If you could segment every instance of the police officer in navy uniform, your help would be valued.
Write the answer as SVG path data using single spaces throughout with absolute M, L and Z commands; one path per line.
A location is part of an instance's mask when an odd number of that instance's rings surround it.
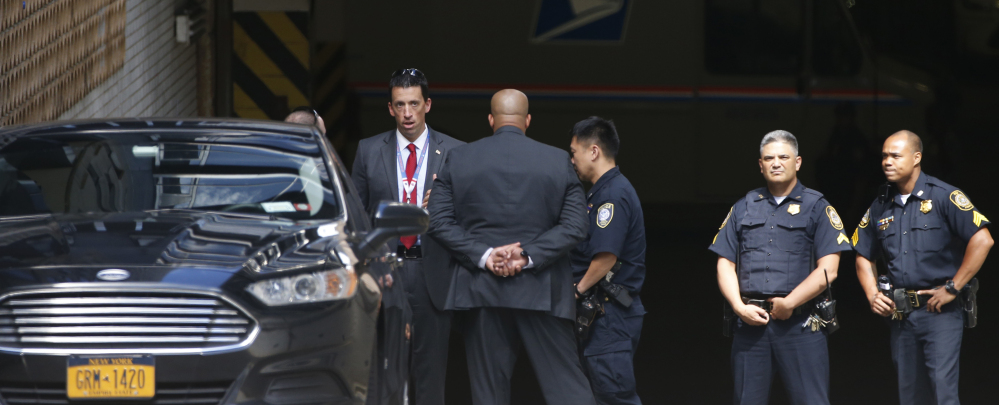
M 595 289 L 600 280 L 609 277 L 611 283 L 623 286 L 632 298 L 631 304 L 626 307 L 612 298 L 603 303 L 605 312 L 591 324 L 590 337 L 581 344 L 582 359 L 598 404 L 642 404 L 636 392 L 633 360 L 639 341 L 645 310 L 638 295 L 644 282 L 646 245 L 643 211 L 635 190 L 616 165 L 616 158 L 619 148 L 619 138 L 613 122 L 597 117 L 591 117 L 577 123 L 573 128 L 570 146 L 574 168 L 582 181 L 593 184 L 586 197 L 590 224 L 587 239 L 580 243 L 570 254 L 577 294 L 585 295 L 588 290 Z M 618 262 L 621 266 L 611 274 L 611 270 Z
M 829 367 L 827 341 L 824 331 L 807 327 L 816 298 L 836 277 L 841 253 L 850 249 L 849 239 L 844 235 L 842 221 L 835 209 L 817 191 L 804 187 L 795 176 L 801 165 L 796 138 L 788 132 L 778 130 L 767 134 L 761 141 L 759 166 L 768 186 L 751 191 L 734 204 L 709 249 L 718 255 L 717 269 L 719 289 L 738 317 L 734 330 L 731 357 L 735 387 L 734 404 L 766 404 L 769 398 L 772 377 L 775 372 L 780 375 L 793 404 L 829 404 Z
M 889 182 L 885 194 L 875 200 L 851 238 L 857 252 L 856 264 L 857 274 L 869 300 L 873 313 L 890 318 L 892 358 L 897 371 L 900 402 L 904 404 L 959 404 L 958 391 L 960 349 L 964 325 L 964 313 L 960 293 L 980 269 L 993 243 L 988 227 L 990 221 L 980 213 L 961 190 L 921 172 L 922 144 L 918 135 L 908 131 L 899 131 L 884 142 L 882 154 L 882 168 Z M 882 286 L 891 296 L 880 293 L 873 261 L 880 257 L 887 263 L 887 276 L 890 286 Z M 897 293 L 904 300 L 897 307 L 894 297 Z M 912 307 L 910 312 L 902 314 L 901 306 Z

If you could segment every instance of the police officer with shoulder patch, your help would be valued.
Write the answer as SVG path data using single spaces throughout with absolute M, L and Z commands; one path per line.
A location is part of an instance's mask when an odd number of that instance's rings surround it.
M 601 404 L 642 404 L 636 392 L 633 360 L 639 341 L 645 310 L 638 295 L 644 282 L 646 245 L 643 211 L 635 189 L 615 165 L 620 142 L 614 123 L 599 117 L 591 117 L 577 123 L 572 130 L 570 148 L 574 167 L 580 179 L 593 185 L 586 196 L 590 224 L 587 238 L 571 251 L 570 256 L 577 295 L 577 299 L 587 299 L 595 305 L 603 307 L 603 312 L 589 326 L 588 335 L 584 339 L 577 328 L 584 369 L 590 380 L 597 402 Z
M 918 135 L 908 131 L 898 131 L 885 141 L 882 153 L 882 168 L 889 182 L 862 219 L 852 238 L 857 253 L 856 270 L 874 313 L 891 319 L 891 353 L 897 372 L 900 402 L 904 404 L 959 404 L 958 391 L 960 349 L 964 326 L 973 327 L 976 321 L 976 304 L 977 280 L 973 278 L 981 267 L 994 242 L 988 228 L 989 220 L 979 212 L 961 190 L 921 172 L 922 144 Z M 887 266 L 887 275 L 878 276 L 873 262 L 881 256 Z
M 823 302 L 821 294 L 836 277 L 841 252 L 850 250 L 849 240 L 842 231 L 843 225 L 838 213 L 817 191 L 805 187 L 795 178 L 802 162 L 795 137 L 789 132 L 778 130 L 766 134 L 761 143 L 759 165 L 768 186 L 751 191 L 734 204 L 709 249 L 718 255 L 717 271 L 720 290 L 736 316 L 732 329 L 733 340 L 731 357 L 735 387 L 734 404 L 767 404 L 769 397 L 772 378 L 775 372 L 781 376 L 791 402 L 797 404 L 829 404 L 829 365 L 825 326 L 833 321 L 816 310 L 816 302 Z

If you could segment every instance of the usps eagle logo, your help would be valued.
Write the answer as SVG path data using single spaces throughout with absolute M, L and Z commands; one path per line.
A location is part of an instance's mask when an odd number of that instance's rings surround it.
M 535 43 L 556 42 L 618 42 L 623 40 L 630 7 L 631 0 L 541 0 L 536 17 L 531 36 L 531 42 Z

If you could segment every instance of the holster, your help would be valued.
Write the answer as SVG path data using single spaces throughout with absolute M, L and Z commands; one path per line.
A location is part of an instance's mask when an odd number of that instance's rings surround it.
M 581 342 L 588 340 L 591 327 L 598 315 L 604 313 L 603 304 L 597 294 L 593 293 L 593 289 L 591 289 L 590 294 L 582 297 L 577 302 L 576 315 L 574 329 L 577 339 Z
M 977 292 L 979 288 L 979 283 L 977 278 L 973 278 L 962 288 L 960 297 L 962 306 L 965 312 L 964 323 L 965 328 L 974 328 L 977 324 L 977 314 L 978 310 L 977 301 Z
M 730 304 L 725 300 L 723 300 L 723 304 L 722 333 L 724 337 L 732 337 L 736 324 L 738 318 Z

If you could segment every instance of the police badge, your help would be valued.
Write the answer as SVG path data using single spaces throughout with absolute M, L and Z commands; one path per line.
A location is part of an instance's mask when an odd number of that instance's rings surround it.
M 932 200 L 923 200 L 920 205 L 920 211 L 925 214 L 929 213 L 932 209 L 933 208 L 932 204 Z
M 800 211 L 800 205 L 798 204 L 789 204 L 788 209 L 789 210 L 787 210 L 789 214 L 794 215 L 798 214 Z
M 597 215 L 596 224 L 601 228 L 606 228 L 611 222 L 613 218 L 614 205 L 611 203 L 605 203 L 599 207 Z

